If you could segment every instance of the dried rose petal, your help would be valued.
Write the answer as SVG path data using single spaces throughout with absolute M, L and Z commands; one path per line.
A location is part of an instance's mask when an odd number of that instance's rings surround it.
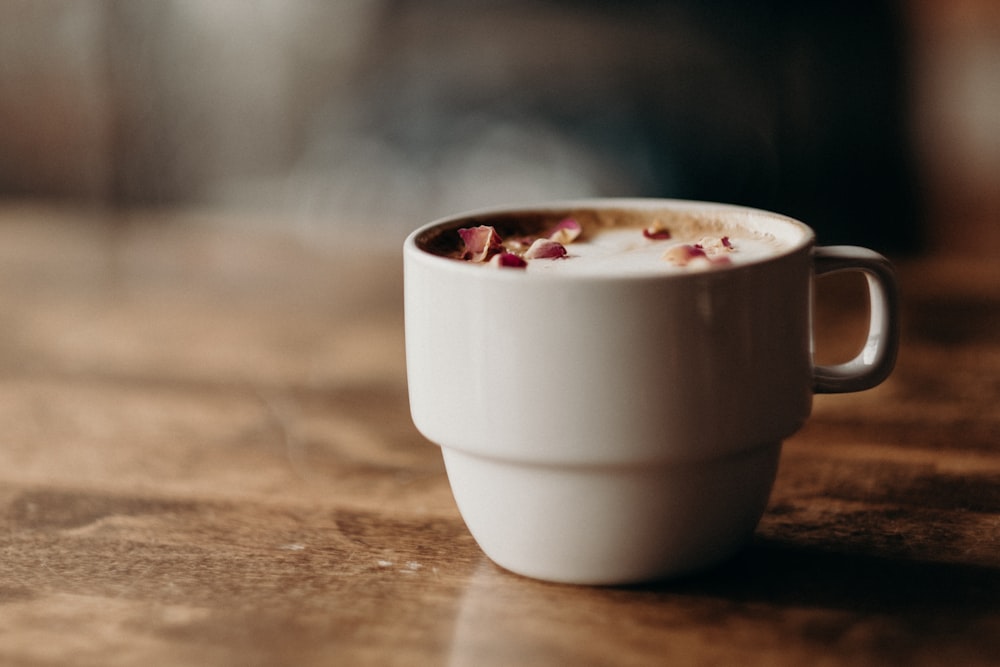
M 518 237 L 504 239 L 503 243 L 504 251 L 517 254 L 523 254 L 530 246 L 534 239 L 533 237 L 522 236 Z
M 652 240 L 666 240 L 671 238 L 671 233 L 664 223 L 656 219 L 652 224 L 643 229 L 643 236 Z
M 679 266 L 685 266 L 695 259 L 700 258 L 707 258 L 705 251 L 697 245 L 683 244 L 672 246 L 663 255 L 663 259 L 671 262 Z
M 704 249 L 709 256 L 714 256 L 734 251 L 734 248 L 728 236 L 719 238 L 709 237 L 702 238 L 697 245 L 697 247 Z
M 490 265 L 501 268 L 524 268 L 527 266 L 527 262 L 522 258 L 512 253 L 506 252 L 501 252 L 492 256 L 489 262 Z
M 724 254 L 720 254 L 721 245 L 714 248 L 707 248 L 701 243 L 696 244 L 682 244 L 674 246 L 664 253 L 663 259 L 671 262 L 678 266 L 695 266 L 706 267 L 731 264 L 730 258 Z
M 581 235 L 582 228 L 579 222 L 572 218 L 566 218 L 558 223 L 549 230 L 545 235 L 546 239 L 562 244 L 567 244 L 572 242 Z
M 567 253 L 566 247 L 557 241 L 540 238 L 533 242 L 524 254 L 524 259 L 549 259 L 565 257 Z
M 458 229 L 458 232 L 465 244 L 466 250 L 462 258 L 469 261 L 483 262 L 502 250 L 502 239 L 492 226 L 481 225 L 476 227 Z

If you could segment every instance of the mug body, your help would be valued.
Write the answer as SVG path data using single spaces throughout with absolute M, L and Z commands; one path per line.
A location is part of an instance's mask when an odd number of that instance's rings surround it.
M 444 257 L 430 250 L 432 238 L 471 224 L 489 224 L 490 210 L 439 221 L 414 232 L 404 245 L 406 355 L 411 414 L 419 431 L 442 448 L 452 490 L 464 519 L 487 556 L 513 571 L 544 579 L 582 583 L 622 583 L 672 575 L 707 566 L 731 554 L 752 533 L 767 502 L 782 440 L 798 430 L 810 412 L 812 377 L 810 308 L 813 234 L 805 225 L 777 215 L 737 207 L 661 200 L 586 200 L 525 208 L 524 216 L 546 211 L 554 219 L 582 210 L 648 212 L 676 209 L 769 230 L 788 239 L 777 253 L 746 264 L 665 274 L 577 275 L 500 269 Z

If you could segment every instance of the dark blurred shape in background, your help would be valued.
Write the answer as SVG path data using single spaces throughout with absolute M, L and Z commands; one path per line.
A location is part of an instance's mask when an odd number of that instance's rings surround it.
M 0 5 L 0 196 L 58 198 L 110 206 L 210 206 L 249 211 L 316 233 L 356 226 L 394 237 L 431 217 L 483 205 L 575 196 L 661 196 L 714 200 L 764 207 L 797 216 L 817 228 L 822 243 L 859 243 L 892 253 L 920 251 L 927 240 L 924 225 L 928 145 L 917 132 L 934 133 L 934 125 L 920 120 L 921 72 L 932 70 L 913 42 L 926 43 L 933 3 L 669 0 L 505 2 L 442 0 L 344 0 L 337 3 L 222 0 L 17 0 Z
M 548 163 L 540 136 L 563 148 L 564 173 L 580 172 L 579 179 L 600 194 L 631 194 L 725 201 L 779 210 L 811 222 L 826 242 L 862 241 L 882 248 L 913 249 L 918 243 L 915 176 L 907 133 L 901 18 L 886 3 L 695 1 L 558 2 L 540 3 L 473 3 L 400 0 L 388 6 L 379 31 L 392 46 L 377 53 L 365 95 L 373 123 L 408 155 L 437 164 L 493 150 L 531 155 L 538 164 Z

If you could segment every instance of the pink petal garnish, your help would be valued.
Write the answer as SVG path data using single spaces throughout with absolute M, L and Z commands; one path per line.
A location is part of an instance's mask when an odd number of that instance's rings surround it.
M 549 259 L 565 257 L 568 254 L 566 248 L 559 242 L 552 240 L 540 238 L 534 241 L 524 254 L 524 259 Z
M 696 245 L 706 251 L 706 254 L 712 257 L 734 251 L 734 247 L 728 236 L 723 237 L 703 237 Z
M 489 262 L 489 265 L 501 268 L 524 268 L 527 266 L 527 262 L 522 258 L 512 253 L 505 252 L 501 252 L 494 255 Z
M 706 246 L 704 242 L 691 245 L 687 244 L 676 245 L 665 252 L 662 258 L 679 266 L 687 266 L 691 264 L 706 267 L 713 265 L 727 265 L 732 263 L 729 257 L 720 253 L 724 252 L 724 245 L 712 243 Z
M 699 258 L 707 258 L 706 253 L 698 245 L 681 244 L 672 247 L 664 253 L 663 258 L 679 266 L 685 266 L 693 260 Z
M 567 244 L 572 242 L 581 235 L 582 228 L 579 222 L 572 218 L 566 218 L 551 228 L 544 236 L 548 239 L 563 244 Z
M 671 232 L 663 223 L 657 220 L 643 229 L 643 236 L 652 240 L 666 240 L 671 238 Z
M 476 227 L 459 229 L 458 232 L 465 244 L 466 249 L 463 258 L 470 261 L 483 262 L 502 250 L 502 239 L 492 226 L 481 225 Z
M 517 254 L 523 254 L 534 240 L 532 237 L 521 236 L 517 237 L 504 239 L 503 246 L 505 251 Z

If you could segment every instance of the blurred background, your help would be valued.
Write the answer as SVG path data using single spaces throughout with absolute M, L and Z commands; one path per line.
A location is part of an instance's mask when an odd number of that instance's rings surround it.
M 507 1 L 466 0 L 0 0 L 0 199 L 52 200 L 102 209 L 191 208 L 223 211 L 241 224 L 282 226 L 312 239 L 366 238 L 392 244 L 423 221 L 476 206 L 578 196 L 661 196 L 716 200 L 762 207 L 797 216 L 818 229 L 821 243 L 858 243 L 899 255 L 929 251 L 989 253 L 1000 243 L 997 216 L 1000 206 L 1000 3 L 989 0 L 869 2 L 571 0 Z

